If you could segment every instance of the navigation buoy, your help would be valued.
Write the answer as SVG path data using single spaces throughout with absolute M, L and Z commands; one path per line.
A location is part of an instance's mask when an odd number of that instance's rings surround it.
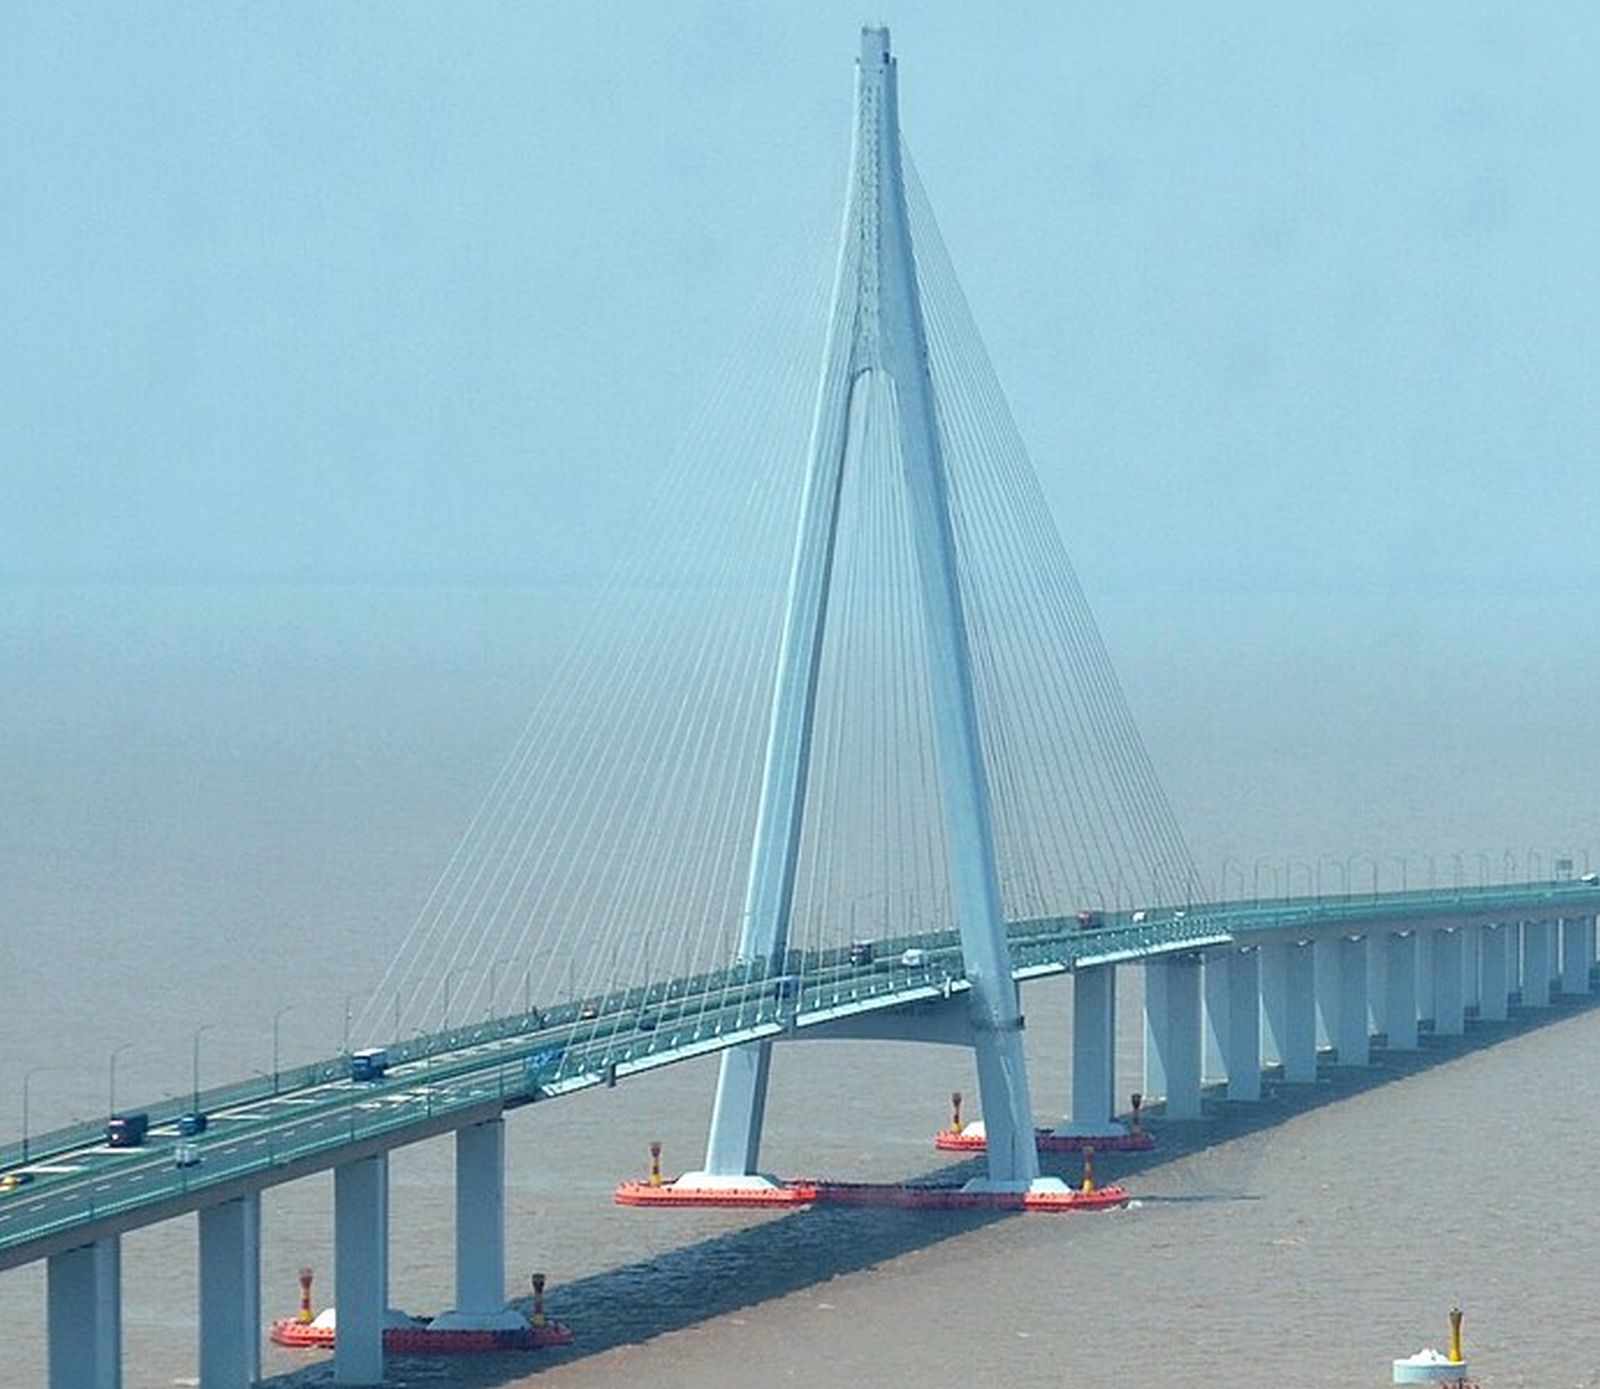
M 299 1324 L 310 1324 L 314 1319 L 312 1299 L 313 1270 L 308 1266 L 301 1266 L 298 1275 L 301 1293 L 300 1308 L 296 1319 Z
M 1094 1148 L 1091 1144 L 1082 1149 L 1083 1164 L 1081 1184 L 1079 1189 L 1082 1194 L 1091 1196 L 1096 1190 L 1093 1164 Z
M 1131 1109 L 1130 1130 L 1130 1136 L 1141 1139 L 1145 1137 L 1145 1132 L 1142 1125 L 1142 1104 L 1143 1096 L 1141 1092 L 1136 1091 L 1131 1093 L 1130 1100 Z
M 662 1143 L 658 1140 L 650 1142 L 649 1147 L 651 1159 L 651 1166 L 649 1182 L 652 1187 L 659 1187 L 663 1184 L 661 1164 Z
M 531 1325 L 536 1329 L 544 1328 L 548 1322 L 544 1304 L 544 1296 L 546 1276 L 543 1272 L 535 1272 L 531 1274 L 532 1299 L 532 1308 L 529 1320 Z
M 1460 1389 L 1475 1389 L 1475 1383 L 1468 1378 L 1469 1367 L 1462 1350 L 1461 1328 L 1463 1315 L 1459 1306 L 1449 1313 L 1450 1337 L 1448 1353 L 1444 1354 L 1433 1348 L 1424 1348 L 1414 1355 L 1393 1361 L 1393 1384 L 1438 1384 L 1456 1386 Z
M 952 1091 L 951 1100 L 952 1113 L 950 1126 L 948 1132 L 953 1135 L 959 1136 L 963 1130 L 963 1125 L 961 1113 L 963 1095 L 961 1091 Z

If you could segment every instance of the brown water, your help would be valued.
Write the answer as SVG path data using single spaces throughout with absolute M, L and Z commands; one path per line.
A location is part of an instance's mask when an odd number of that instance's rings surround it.
M 510 1118 L 508 1280 L 519 1293 L 532 1269 L 549 1273 L 552 1308 L 578 1331 L 572 1351 L 459 1366 L 394 1363 L 399 1386 L 889 1384 L 1356 1386 L 1387 1383 L 1389 1359 L 1443 1339 L 1450 1304 L 1466 1307 L 1469 1351 L 1486 1385 L 1600 1386 L 1600 1340 L 1586 1302 L 1600 1240 L 1593 1198 L 1593 1115 L 1600 1111 L 1600 1012 L 1582 1012 L 1428 1066 L 1379 1064 L 1366 1089 L 1347 1075 L 1319 1086 L 1317 1107 L 1285 1094 L 1166 1137 L 1164 1153 L 1139 1163 L 1103 1161 L 1102 1175 L 1126 1174 L 1138 1206 L 1106 1217 L 980 1217 L 871 1211 L 630 1213 L 609 1203 L 615 1180 L 644 1171 L 648 1140 L 663 1139 L 669 1170 L 695 1164 L 709 1111 L 714 1066 L 702 1060 Z M 0 923 L 7 951 L 0 983 L 7 1067 L 0 1081 L 0 1132 L 16 1132 L 23 1076 L 31 1067 L 33 1129 L 104 1113 L 113 1047 L 123 1101 L 184 1091 L 199 1025 L 206 1083 L 269 1067 L 272 1014 L 283 1005 L 283 1063 L 336 1050 L 346 996 L 370 987 L 396 923 L 409 923 L 513 733 L 539 671 L 505 652 L 483 659 L 466 598 L 439 619 L 420 671 L 415 653 L 354 634 L 343 647 L 257 605 L 219 628 L 213 612 L 64 610 L 60 594 L 10 626 L 23 679 L 0 689 Z M 804 1043 L 779 1050 L 765 1159 L 778 1172 L 889 1180 L 939 1167 L 929 1141 L 953 1088 L 975 1091 L 970 1060 L 956 1049 Z M 194 1382 L 196 1235 L 192 1217 L 132 1234 L 123 1245 L 127 1389 Z M 401 1151 L 393 1159 L 392 1302 L 423 1313 L 451 1303 L 452 1156 L 448 1140 Z M 264 1197 L 263 1299 L 269 1316 L 293 1311 L 299 1265 L 318 1269 L 318 1303 L 333 1301 L 330 1179 L 277 1188 Z M 44 1277 L 40 1266 L 1 1275 L 0 1389 L 43 1384 Z M 1041 1122 L 1058 1117 L 1068 1081 L 1069 992 L 1059 980 L 1026 993 L 1034 1095 Z M 1139 1086 L 1138 971 L 1124 971 L 1120 993 L 1119 1091 Z M 268 1374 L 328 1379 L 324 1362 L 269 1347 Z
M 956 1377 L 983 1384 L 1108 1386 L 1129 1384 L 1346 1386 L 1387 1382 L 1386 1359 L 1443 1338 L 1443 1314 L 1454 1301 L 1468 1308 L 1469 1346 L 1481 1380 L 1502 1386 L 1600 1384 L 1600 1335 L 1580 1307 L 1600 1238 L 1592 1194 L 1592 1116 L 1600 1106 L 1600 1011 L 1579 1013 L 1428 1067 L 1379 1065 L 1372 1089 L 1336 1075 L 1312 1109 L 1298 1091 L 1166 1133 L 1175 1151 L 1215 1134 L 1215 1145 L 1134 1162 L 1102 1160 L 1102 1173 L 1126 1173 L 1138 1205 L 1105 1217 L 979 1217 L 870 1211 L 810 1211 L 772 1218 L 734 1212 L 635 1212 L 608 1202 L 614 1179 L 642 1170 L 646 1139 L 662 1137 L 671 1167 L 691 1161 L 703 1133 L 713 1072 L 698 1062 L 510 1119 L 508 1277 L 548 1271 L 552 1308 L 578 1330 L 571 1352 L 472 1364 L 394 1362 L 395 1385 L 656 1385 L 906 1383 Z M 781 1052 L 767 1151 L 776 1170 L 890 1178 L 935 1167 L 927 1142 L 949 1086 L 969 1081 L 961 1053 L 925 1047 L 871 1049 L 816 1042 Z M 194 1375 L 194 1223 L 187 1219 L 132 1235 L 125 1244 L 125 1328 L 128 1389 L 180 1384 Z M 448 1141 L 399 1152 L 393 1167 L 393 1299 L 421 1312 L 450 1303 L 451 1157 Z M 264 1299 L 273 1315 L 292 1311 L 300 1262 L 322 1270 L 319 1303 L 331 1295 L 331 1184 L 319 1179 L 270 1191 L 264 1203 Z M 33 1268 L 4 1276 L 9 1332 L 0 1385 L 41 1384 L 42 1274 Z M 1061 1092 L 1066 990 L 1052 985 L 1030 998 L 1037 1093 Z M 308 1364 L 306 1355 L 268 1348 L 265 1367 L 274 1376 Z M 314 1358 L 295 1384 L 331 1381 L 323 1357 Z

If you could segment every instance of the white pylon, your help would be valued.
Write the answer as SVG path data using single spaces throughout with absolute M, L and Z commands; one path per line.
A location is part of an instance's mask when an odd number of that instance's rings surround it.
M 1032 1110 L 1021 1036 L 1022 1021 L 1005 938 L 988 791 L 979 733 L 947 484 L 906 207 L 897 112 L 896 68 L 886 28 L 865 28 L 858 65 L 853 150 L 833 304 L 810 442 L 809 465 L 777 671 L 757 824 L 752 848 L 740 949 L 744 959 L 778 962 L 787 947 L 844 473 L 853 424 L 859 425 L 869 400 L 894 411 L 921 606 L 951 894 L 966 965 L 979 1081 L 988 1136 L 988 1188 L 1025 1189 L 1039 1179 Z M 723 1053 L 704 1171 L 693 1177 L 727 1185 L 756 1180 L 771 1044 L 759 1041 Z

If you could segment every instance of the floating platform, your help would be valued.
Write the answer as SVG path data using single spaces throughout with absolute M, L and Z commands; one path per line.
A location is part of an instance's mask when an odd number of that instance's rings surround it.
M 433 1330 L 425 1319 L 409 1325 L 389 1325 L 383 1329 L 383 1350 L 392 1354 L 479 1354 L 509 1351 L 529 1351 L 567 1344 L 573 1339 L 571 1329 L 561 1322 L 549 1321 L 544 1325 L 500 1330 Z M 321 1319 L 308 1323 L 292 1318 L 274 1320 L 269 1329 L 269 1338 L 276 1344 L 296 1348 L 333 1349 L 336 1342 L 336 1325 Z
M 635 1180 L 619 1184 L 613 1198 L 618 1205 L 646 1207 L 687 1207 L 762 1208 L 831 1205 L 871 1206 L 913 1210 L 1012 1210 L 1038 1212 L 1098 1211 L 1126 1206 L 1131 1198 L 1126 1189 L 1112 1184 L 1087 1191 L 1069 1188 L 1016 1191 L 968 1190 L 956 1185 L 889 1184 L 799 1180 L 754 1187 L 703 1187 Z
M 1038 1129 L 1036 1133 L 1036 1148 L 1041 1153 L 1078 1153 L 1089 1147 L 1098 1153 L 1111 1152 L 1148 1151 L 1156 1146 L 1154 1137 L 1145 1130 L 1110 1136 L 1092 1137 L 1061 1135 L 1047 1129 Z M 935 1136 L 934 1145 L 939 1151 L 969 1153 L 986 1152 L 986 1135 L 980 1125 L 970 1125 L 963 1130 L 943 1129 Z

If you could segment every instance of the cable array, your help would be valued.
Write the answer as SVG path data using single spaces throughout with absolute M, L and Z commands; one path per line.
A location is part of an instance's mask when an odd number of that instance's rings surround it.
M 828 276 L 815 266 L 777 276 L 655 493 L 647 529 L 598 600 L 583 634 L 550 683 L 358 1021 L 365 1035 L 405 1035 L 729 967 L 737 951 L 777 653 L 813 417 L 837 408 L 851 411 L 788 944 L 797 951 L 836 948 L 952 927 L 923 627 L 892 384 L 872 372 L 851 377 L 853 303 L 848 296 L 828 309 Z M 1081 908 L 1179 903 L 1195 894 L 1195 869 L 1137 732 L 909 160 L 907 199 L 954 524 L 1005 911 L 1011 919 L 1065 914 Z M 847 224 L 834 273 L 850 285 L 869 246 Z

